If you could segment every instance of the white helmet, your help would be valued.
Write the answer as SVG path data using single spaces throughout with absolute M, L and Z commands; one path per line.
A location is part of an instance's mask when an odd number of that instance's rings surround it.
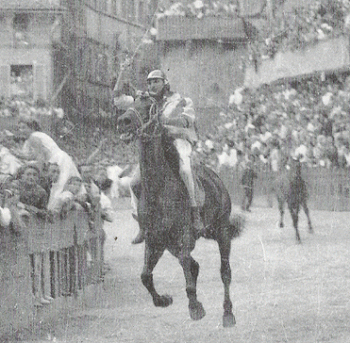
M 169 90 L 170 88 L 169 82 L 165 73 L 162 71 L 158 69 L 157 69 L 150 72 L 147 77 L 147 81 L 153 79 L 162 79 L 164 82 L 165 89 Z

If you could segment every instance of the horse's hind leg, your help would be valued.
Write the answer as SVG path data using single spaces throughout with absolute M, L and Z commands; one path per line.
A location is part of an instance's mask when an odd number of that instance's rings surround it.
M 282 199 L 278 197 L 277 199 L 278 201 L 278 206 L 280 214 L 280 221 L 279 225 L 281 229 L 282 228 L 284 227 L 283 219 L 284 215 L 284 203 L 283 199 Z
M 191 319 L 195 320 L 199 320 L 203 318 L 206 314 L 203 305 L 197 299 L 197 294 L 196 290 L 197 284 L 197 280 L 199 272 L 199 264 L 193 258 L 190 254 L 190 249 L 177 250 L 171 248 L 167 249 L 176 257 L 177 257 L 183 269 L 185 277 L 186 283 L 186 290 L 187 296 L 189 300 L 189 307 L 190 315 Z
M 224 301 L 223 306 L 224 310 L 223 319 L 223 327 L 231 327 L 235 325 L 235 318 L 232 312 L 232 303 L 230 299 L 231 270 L 229 260 L 231 248 L 231 242 L 229 237 L 223 231 L 223 234 L 218 241 L 221 259 L 221 268 L 220 270 L 221 274 L 221 278 L 224 285 Z
M 152 248 L 146 243 L 145 248 L 144 267 L 141 275 L 141 279 L 143 284 L 147 289 L 152 296 L 154 305 L 158 307 L 166 307 L 173 303 L 172 297 L 165 295 L 159 295 L 155 289 L 153 279 L 153 275 L 152 273 L 161 256 L 162 256 L 165 249 L 163 248 L 160 249 Z
M 309 211 L 306 200 L 304 200 L 302 204 L 304 211 L 307 217 L 308 222 L 309 232 L 312 233 L 314 232 L 313 229 L 311 222 L 310 215 L 309 216 Z

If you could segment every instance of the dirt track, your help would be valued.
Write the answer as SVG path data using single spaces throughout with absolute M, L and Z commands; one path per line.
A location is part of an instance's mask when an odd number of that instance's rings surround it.
M 247 228 L 242 236 L 234 241 L 231 255 L 232 281 L 231 294 L 237 323 L 234 328 L 226 329 L 222 328 L 222 312 L 223 288 L 220 277 L 219 254 L 216 243 L 200 239 L 193 254 L 201 267 L 198 283 L 198 295 L 206 310 L 207 316 L 197 323 L 189 318 L 183 273 L 177 261 L 166 252 L 154 272 L 155 284 L 160 293 L 173 295 L 174 304 L 167 308 L 155 308 L 140 280 L 143 256 L 143 244 L 133 247 L 130 243 L 137 230 L 126 203 L 123 203 L 116 215 L 115 223 L 106 227 L 108 238 L 106 249 L 106 257 L 112 269 L 107 275 L 104 285 L 90 287 L 84 304 L 79 304 L 64 316 L 37 328 L 26 342 L 67 342 L 72 343 L 85 342 L 202 343 L 233 342 L 237 343 L 294 342 L 306 343 L 315 342 L 345 343 L 350 341 L 350 306 L 348 292 L 350 284 L 350 234 L 348 213 L 311 212 L 316 234 L 309 235 L 304 214 L 301 214 L 300 232 L 303 245 L 296 245 L 290 218 L 286 215 L 286 226 L 283 230 L 277 227 L 277 209 L 252 208 L 252 213 L 247 214 Z M 114 240 L 116 234 L 119 240 Z

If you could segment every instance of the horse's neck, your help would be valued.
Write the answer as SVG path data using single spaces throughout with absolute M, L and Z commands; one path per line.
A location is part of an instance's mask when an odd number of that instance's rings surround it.
M 158 189 L 162 184 L 168 172 L 169 174 L 169 169 L 164 153 L 161 136 L 157 136 L 147 139 L 141 138 L 139 142 L 140 146 L 140 162 L 141 180 L 150 192 L 151 189 Z

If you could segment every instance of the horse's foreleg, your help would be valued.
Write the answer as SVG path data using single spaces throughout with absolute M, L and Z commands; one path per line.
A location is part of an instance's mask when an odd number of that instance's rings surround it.
M 311 223 L 310 214 L 309 216 L 309 211 L 306 200 L 304 200 L 302 204 L 304 211 L 307 217 L 309 230 L 310 233 L 313 233 L 313 228 Z
M 190 253 L 192 249 L 185 246 L 180 249 L 174 249 L 168 246 L 168 250 L 176 257 L 177 257 L 183 269 L 186 282 L 186 290 L 187 296 L 189 300 L 189 307 L 190 315 L 191 319 L 195 320 L 199 320 L 203 318 L 206 314 L 202 304 L 197 300 L 197 294 L 196 290 L 197 284 L 197 280 L 199 272 L 199 264 L 193 258 Z
M 296 237 L 297 243 L 301 243 L 300 234 L 299 235 L 298 225 L 299 207 L 298 205 L 296 208 L 289 207 L 289 208 L 291 215 L 293 223 L 294 229 L 295 227 Z
M 232 312 L 232 303 L 230 299 L 231 270 L 229 260 L 231 247 L 231 243 L 230 239 L 227 234 L 226 238 L 221 238 L 218 242 L 219 247 L 220 251 L 221 261 L 221 268 L 220 270 L 221 274 L 221 278 L 224 285 L 224 301 L 223 306 L 224 310 L 223 319 L 223 327 L 231 327 L 235 325 L 235 318 Z
M 144 267 L 141 275 L 141 279 L 143 284 L 152 296 L 153 302 L 155 306 L 160 307 L 166 307 L 173 303 L 172 297 L 165 295 L 159 295 L 156 290 L 154 286 L 153 277 L 152 273 L 161 256 L 162 256 L 164 252 L 164 248 L 159 249 L 149 247 L 149 246 L 146 242 L 145 248 Z
M 197 280 L 199 272 L 199 264 L 194 260 L 190 254 L 184 254 L 180 260 L 181 265 L 182 265 L 186 281 L 186 290 L 187 296 L 189 300 L 189 308 L 191 319 L 195 320 L 199 320 L 203 318 L 206 314 L 203 306 L 197 299 L 197 291 L 196 293 Z

